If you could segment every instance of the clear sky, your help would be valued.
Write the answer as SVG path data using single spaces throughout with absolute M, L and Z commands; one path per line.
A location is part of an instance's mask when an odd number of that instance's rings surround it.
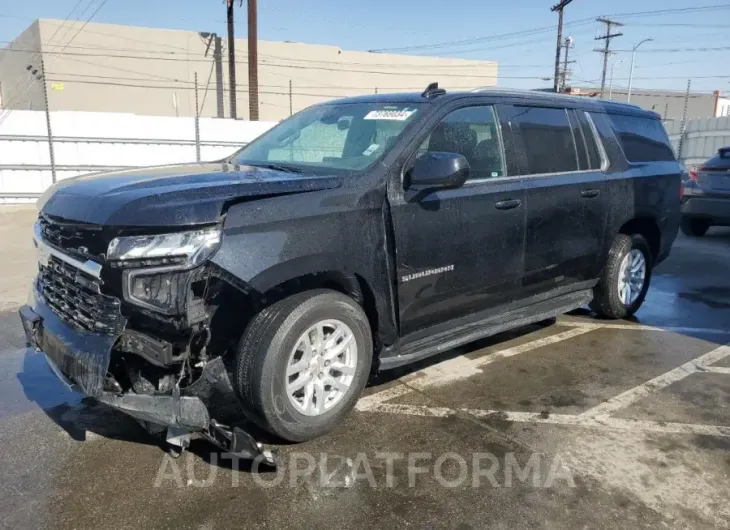
M 499 85 L 526 88 L 552 85 L 538 78 L 553 75 L 557 16 L 549 8 L 559 0 L 514 0 L 507 2 L 476 0 L 435 1 L 431 0 L 370 0 L 366 2 L 335 0 L 259 0 L 259 38 L 263 40 L 285 40 L 333 45 L 352 50 L 389 49 L 420 46 L 400 53 L 494 60 L 499 62 Z M 565 10 L 566 32 L 575 42 L 572 85 L 582 86 L 599 84 L 603 56 L 592 51 L 602 26 L 591 19 L 600 16 L 610 16 L 626 24 L 620 29 L 625 35 L 614 40 L 612 46 L 621 51 L 610 59 L 616 61 L 614 86 L 627 86 L 632 46 L 645 38 L 655 39 L 640 48 L 636 56 L 635 87 L 685 89 L 688 77 L 693 79 L 693 90 L 730 92 L 730 4 L 715 0 L 614 0 L 610 2 L 595 0 L 574 0 Z M 225 7 L 222 0 L 108 0 L 92 21 L 98 22 L 225 33 Z M 2 0 L 0 11 L 0 41 L 10 41 L 36 18 L 66 18 L 78 0 Z M 245 7 L 237 11 L 237 37 L 244 37 L 246 32 L 246 11 Z M 91 2 L 84 20 L 102 0 L 82 0 L 82 7 Z M 474 42 L 435 47 L 436 44 L 470 40 Z M 690 11 L 663 13 L 678 8 Z M 524 32 L 510 37 L 504 34 Z

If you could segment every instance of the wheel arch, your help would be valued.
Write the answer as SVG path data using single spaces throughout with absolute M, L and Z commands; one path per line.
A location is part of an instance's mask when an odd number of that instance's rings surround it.
M 647 216 L 639 216 L 631 219 L 623 224 L 619 230 L 620 234 L 630 235 L 637 234 L 642 235 L 647 242 L 652 252 L 652 257 L 655 261 L 659 255 L 661 247 L 661 231 L 657 222 L 654 218 Z
M 239 280 L 234 276 L 229 274 L 223 274 L 219 276 L 223 282 L 223 290 L 227 293 L 229 301 L 229 308 L 245 306 L 244 317 L 248 322 L 255 313 L 283 299 L 299 293 L 321 289 L 330 289 L 343 294 L 353 299 L 364 311 L 370 324 L 374 345 L 378 348 L 380 344 L 379 333 L 381 326 L 380 318 L 385 316 L 380 313 L 373 288 L 367 280 L 360 274 L 333 269 L 284 276 L 280 276 L 278 282 L 266 282 L 264 291 L 260 289 L 262 282 L 257 282 L 254 287 Z M 236 328 L 237 332 L 243 332 L 240 319 Z

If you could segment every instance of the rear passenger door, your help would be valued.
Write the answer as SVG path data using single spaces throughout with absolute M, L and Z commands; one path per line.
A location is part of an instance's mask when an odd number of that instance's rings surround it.
M 609 203 L 606 179 L 602 171 L 603 159 L 588 118 L 584 112 L 562 108 L 512 105 L 499 108 L 500 115 L 508 121 L 509 132 L 520 156 L 516 163 L 521 176 L 526 177 L 526 199 L 525 270 L 523 278 L 524 296 L 549 292 L 562 287 L 568 290 L 598 277 L 601 253 L 603 248 Z

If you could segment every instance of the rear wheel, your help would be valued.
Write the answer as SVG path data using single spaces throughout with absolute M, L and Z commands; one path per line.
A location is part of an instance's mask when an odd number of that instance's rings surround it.
M 682 232 L 686 235 L 694 237 L 701 237 L 705 235 L 709 229 L 711 225 L 710 221 L 705 219 L 689 218 L 683 218 L 680 225 Z
M 248 326 L 240 342 L 236 358 L 235 377 L 236 390 L 245 409 L 260 427 L 286 440 L 295 442 L 308 440 L 324 434 L 333 429 L 354 406 L 367 381 L 372 360 L 372 341 L 369 323 L 363 311 L 351 298 L 335 291 L 318 290 L 298 294 L 277 302 L 257 315 Z
M 634 314 L 642 305 L 649 287 L 652 269 L 652 253 L 645 239 L 639 234 L 628 235 L 624 234 L 619 234 L 614 241 L 609 253 L 608 261 L 598 285 L 594 289 L 594 299 L 591 304 L 591 309 L 603 317 L 616 319 L 628 317 Z

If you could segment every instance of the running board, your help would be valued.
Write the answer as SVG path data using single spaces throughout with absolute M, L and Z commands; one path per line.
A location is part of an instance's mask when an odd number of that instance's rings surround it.
M 384 350 L 380 362 L 380 370 L 387 370 L 411 363 L 443 352 L 474 341 L 561 315 L 588 304 L 593 298 L 593 291 L 588 289 L 560 296 L 506 312 L 500 315 L 479 321 L 473 322 L 413 341 L 403 340 Z

